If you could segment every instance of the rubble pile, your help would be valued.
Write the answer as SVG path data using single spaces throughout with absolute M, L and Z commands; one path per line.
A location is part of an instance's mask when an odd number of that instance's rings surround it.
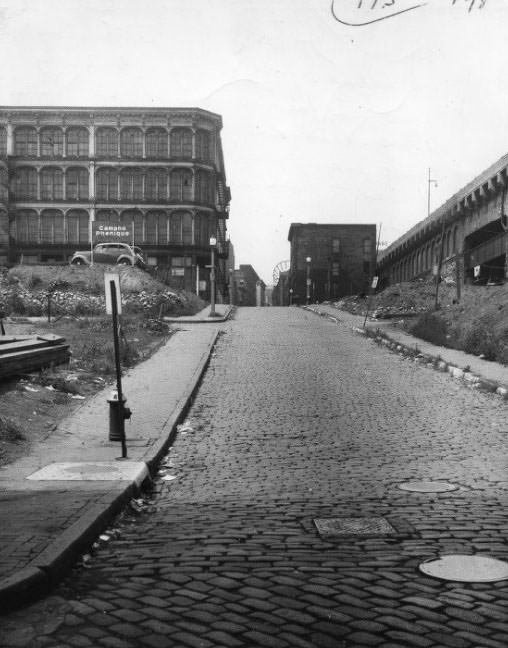
M 105 312 L 105 298 L 104 291 L 88 290 L 82 282 L 75 285 L 65 280 L 56 280 L 45 284 L 41 282 L 24 282 L 18 277 L 9 276 L 7 272 L 0 272 L 0 318 L 14 315 L 35 317 L 47 315 L 49 300 L 51 313 L 56 315 L 89 316 L 100 315 Z M 181 310 L 190 305 L 188 296 L 184 293 L 176 293 L 163 284 L 153 281 L 152 289 L 136 289 L 132 282 L 122 292 L 122 303 L 126 313 L 143 313 L 151 315 L 161 312 L 166 314 Z
M 376 293 L 371 296 L 359 295 L 349 296 L 331 304 L 336 308 L 350 312 L 357 315 L 365 315 L 368 308 L 371 319 L 384 319 L 413 317 L 432 308 L 435 295 L 435 282 L 431 279 L 418 279 L 413 281 L 397 284 L 390 286 L 384 290 Z

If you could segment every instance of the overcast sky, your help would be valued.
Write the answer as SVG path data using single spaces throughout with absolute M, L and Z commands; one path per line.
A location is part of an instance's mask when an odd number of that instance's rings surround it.
M 192 106 L 222 114 L 226 175 L 232 192 L 229 228 L 237 263 L 250 263 L 267 283 L 271 283 L 274 265 L 289 258 L 288 230 L 291 222 L 382 223 L 382 240 L 389 244 L 427 214 L 427 167 L 439 184 L 430 191 L 434 209 L 508 150 L 508 0 L 381 0 L 373 11 L 369 0 L 334 0 L 335 15 L 346 23 L 383 19 L 364 26 L 348 26 L 333 18 L 330 0 L 41 0 L 0 0 L 0 105 L 45 105 Z M 419 4 L 424 5 L 386 19 L 389 12 Z

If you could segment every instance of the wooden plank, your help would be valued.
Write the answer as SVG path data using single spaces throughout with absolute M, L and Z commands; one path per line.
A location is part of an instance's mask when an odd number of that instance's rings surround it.
M 70 357 L 69 346 L 64 344 L 64 345 L 53 346 L 24 352 L 13 353 L 8 356 L 2 356 L 0 359 L 0 377 L 5 377 L 50 366 L 64 363 L 68 361 Z
M 0 347 L 0 358 L 10 353 L 20 351 L 41 348 L 50 348 L 55 345 L 41 340 L 33 339 L 31 340 L 27 340 L 17 341 L 6 344 L 2 344 Z
M 39 340 L 42 340 L 49 343 L 61 343 L 65 342 L 65 338 L 55 334 L 47 333 L 48 334 L 38 335 L 35 337 Z
M 12 343 L 10 342 L 20 341 L 30 339 L 34 336 L 10 336 L 6 335 L 4 336 L 0 336 L 0 345 L 5 344 Z

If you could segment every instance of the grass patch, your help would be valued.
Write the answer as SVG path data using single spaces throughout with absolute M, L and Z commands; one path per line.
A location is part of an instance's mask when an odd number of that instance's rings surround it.
M 411 334 L 438 346 L 446 346 L 448 342 L 447 334 L 448 332 L 448 327 L 444 318 L 435 313 L 429 312 L 425 312 L 414 321 L 410 322 L 408 326 L 408 329 Z
M 0 416 L 0 441 L 8 443 L 20 443 L 26 439 L 21 429 L 17 426 L 15 422 L 8 418 L 9 417 Z

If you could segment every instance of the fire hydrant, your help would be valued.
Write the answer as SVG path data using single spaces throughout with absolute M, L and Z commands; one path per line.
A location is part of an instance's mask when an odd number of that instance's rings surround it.
M 110 398 L 106 400 L 109 404 L 109 441 L 121 441 L 124 437 L 124 421 L 131 418 L 132 413 L 129 407 L 126 407 L 126 398 L 124 394 L 122 394 L 122 404 L 118 399 L 118 395 L 117 391 L 111 391 Z

